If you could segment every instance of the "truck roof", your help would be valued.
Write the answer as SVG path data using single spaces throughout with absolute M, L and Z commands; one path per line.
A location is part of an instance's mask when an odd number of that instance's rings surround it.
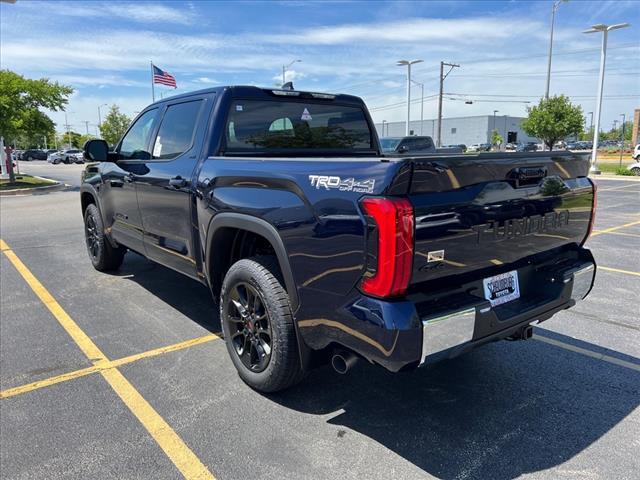
M 192 96 L 213 93 L 218 94 L 229 89 L 234 97 L 253 98 L 259 99 L 274 98 L 274 91 L 292 92 L 298 92 L 305 97 L 320 93 L 334 96 L 332 100 L 336 100 L 342 103 L 351 103 L 360 105 L 364 105 L 364 101 L 360 97 L 344 94 L 337 94 L 321 92 L 313 92 L 298 90 L 283 90 L 279 88 L 262 88 L 254 86 L 238 85 L 240 86 L 222 86 L 209 88 L 188 92 L 158 100 L 153 104 L 158 104 Z

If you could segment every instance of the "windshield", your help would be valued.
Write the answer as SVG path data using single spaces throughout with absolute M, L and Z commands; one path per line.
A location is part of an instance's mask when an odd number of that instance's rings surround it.
M 282 152 L 320 150 L 334 152 L 372 151 L 372 138 L 368 123 L 362 108 L 316 102 L 272 100 L 237 100 L 232 103 L 226 130 L 226 152 Z
M 381 147 L 383 151 L 394 151 L 400 142 L 402 140 L 399 138 L 382 138 L 381 140 L 380 138 Z

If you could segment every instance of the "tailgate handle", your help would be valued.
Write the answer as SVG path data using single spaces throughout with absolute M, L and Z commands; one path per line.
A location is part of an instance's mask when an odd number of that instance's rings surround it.
M 543 166 L 535 166 L 533 167 L 519 167 L 512 170 L 507 174 L 507 178 L 516 188 L 538 184 L 541 179 L 547 176 L 547 168 Z

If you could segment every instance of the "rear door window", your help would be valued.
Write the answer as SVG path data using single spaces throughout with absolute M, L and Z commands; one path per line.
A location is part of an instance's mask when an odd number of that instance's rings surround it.
M 237 100 L 232 103 L 226 127 L 226 152 L 272 152 L 315 151 L 339 152 L 369 151 L 373 149 L 371 132 L 363 110 L 358 107 L 316 102 L 264 100 Z
M 197 122 L 202 104 L 202 100 L 197 100 L 168 106 L 163 118 L 153 146 L 153 159 L 172 159 L 182 154 L 190 149 L 192 144 Z

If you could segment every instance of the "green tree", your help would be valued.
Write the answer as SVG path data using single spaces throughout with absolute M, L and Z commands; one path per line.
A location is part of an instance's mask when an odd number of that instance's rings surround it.
M 84 144 L 82 141 L 83 135 L 76 132 L 71 131 L 69 132 L 64 132 L 59 139 L 59 145 L 60 149 L 68 149 L 69 145 L 73 148 L 82 148 Z
M 45 137 L 49 138 L 55 131 L 55 124 L 47 115 L 36 109 L 25 110 L 19 121 L 20 129 L 19 142 L 29 148 L 36 148 L 45 144 Z
M 82 134 L 78 140 L 79 142 L 79 148 L 83 148 L 84 144 L 89 140 L 97 138 L 93 135 L 89 134 L 83 134 L 83 136 Z
M 121 113 L 118 106 L 112 105 L 100 128 L 100 131 L 103 139 L 111 146 L 116 145 L 125 132 L 131 121 L 129 117 Z
M 29 142 L 33 141 L 35 137 L 45 135 L 49 133 L 52 122 L 44 121 L 46 116 L 38 109 L 43 108 L 56 111 L 64 108 L 73 89 L 44 78 L 38 80 L 28 79 L 9 70 L 0 70 L 0 135 L 7 141 L 11 139 L 22 139 Z M 10 167 L 10 182 L 14 184 L 15 178 Z
M 492 130 L 491 140 L 491 144 L 494 146 L 498 147 L 503 143 L 504 139 L 499 133 L 497 129 Z
M 583 128 L 583 113 L 581 107 L 572 105 L 568 97 L 561 95 L 551 97 L 547 99 L 541 99 L 538 105 L 527 108 L 528 116 L 522 123 L 522 127 L 528 135 L 541 139 L 550 150 L 555 142 L 569 136 L 582 134 Z

